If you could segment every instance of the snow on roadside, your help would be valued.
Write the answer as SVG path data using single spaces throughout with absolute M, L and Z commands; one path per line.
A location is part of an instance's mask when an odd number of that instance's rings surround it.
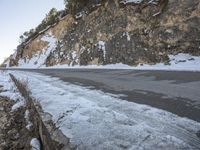
M 82 69 L 80 68 L 95 69 L 124 69 L 143 70 L 156 70 L 181 71 L 200 71 L 200 56 L 193 56 L 188 54 L 182 53 L 180 53 L 176 55 L 169 55 L 170 61 L 169 60 L 169 65 L 167 65 L 163 63 L 158 63 L 154 65 L 144 64 L 139 65 L 134 67 L 135 66 L 131 66 L 124 64 L 120 63 L 116 64 L 102 65 L 94 65 L 82 66 L 78 65 L 74 66 L 62 65 L 56 65 L 52 67 L 48 67 L 49 68 L 62 68 L 66 69 L 71 68 L 77 68 Z M 47 67 L 45 67 L 42 67 L 43 69 Z
M 40 56 L 34 57 L 26 63 L 23 62 L 23 63 L 20 62 L 18 67 L 10 67 L 13 68 L 25 68 L 23 69 L 39 68 L 43 69 L 48 68 L 46 69 L 52 68 L 59 69 L 57 68 L 64 69 L 84 69 L 82 68 L 89 69 L 124 69 L 143 70 L 157 70 L 176 71 L 200 71 L 200 56 L 193 56 L 189 54 L 184 53 L 180 53 L 176 55 L 169 55 L 169 60 L 170 58 L 169 64 L 159 63 L 153 65 L 145 64 L 140 64 L 136 66 L 131 66 L 124 64 L 121 63 L 104 65 L 89 65 L 85 66 L 75 65 L 75 66 L 64 64 L 60 65 L 60 64 L 54 66 L 48 67 L 47 68 L 44 64 L 47 57 L 50 53 L 51 50 L 53 50 L 54 41 L 47 52 L 42 55 L 42 53 Z M 104 61 L 105 59 L 106 53 L 105 46 L 103 41 L 100 41 L 99 46 L 103 51 Z M 40 62 L 37 64 L 33 63 L 37 61 Z M 73 53 L 73 57 L 75 56 Z M 40 59 L 37 58 L 39 57 Z
M 33 138 L 30 143 L 31 147 L 31 150 L 40 150 L 41 148 L 40 142 L 37 138 Z
M 18 91 L 14 84 L 9 76 L 8 72 L 4 71 L 0 71 L 0 85 L 3 87 L 0 87 L 0 88 L 2 92 L 0 92 L 0 96 L 2 96 L 10 98 L 12 100 L 16 101 L 16 102 L 12 107 L 12 111 L 14 111 L 19 108 L 25 105 L 25 103 L 24 99 Z
M 34 73 L 22 72 L 13 72 L 18 79 L 29 78 L 28 86 L 31 91 L 33 96 L 41 103 L 43 110 L 51 114 L 55 123 L 62 131 L 66 136 L 70 138 L 73 144 L 78 145 L 78 149 L 109 149 L 107 150 L 129 149 L 191 149 L 195 146 L 200 147 L 200 142 L 195 134 L 200 128 L 200 123 L 198 123 L 189 119 L 179 117 L 171 113 L 158 109 L 147 106 L 121 100 L 115 96 L 115 97 L 97 90 L 93 90 L 83 87 L 64 82 L 58 79 Z

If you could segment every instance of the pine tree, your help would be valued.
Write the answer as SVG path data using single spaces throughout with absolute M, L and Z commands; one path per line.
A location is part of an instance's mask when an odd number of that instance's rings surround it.
M 73 14 L 74 15 L 83 9 L 89 2 L 89 0 L 64 0 L 64 3 L 66 7 L 67 10 L 68 8 L 69 13 Z

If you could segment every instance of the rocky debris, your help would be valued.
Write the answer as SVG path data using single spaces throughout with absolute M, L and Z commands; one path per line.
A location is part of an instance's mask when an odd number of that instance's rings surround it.
M 41 138 L 40 133 L 40 132 L 44 130 L 41 124 L 42 124 L 39 120 L 40 118 L 35 111 L 35 108 L 28 107 L 27 102 L 26 105 L 20 105 L 20 107 L 13 107 L 18 103 L 20 103 L 18 101 L 14 101 L 10 99 L 7 97 L 1 97 L 0 95 L 0 150 L 8 150 L 6 149 L 13 150 L 23 149 L 25 150 L 34 149 L 34 147 L 41 147 L 41 149 L 51 150 L 61 149 L 61 147 L 57 147 L 56 143 L 52 142 L 53 143 L 47 144 L 49 145 L 53 144 L 56 148 L 46 148 L 49 147 L 43 144 L 45 143 L 42 143 L 42 138 L 44 138 L 48 139 L 47 137 L 48 133 L 46 133 L 42 132 L 43 136 Z M 2 86 L 0 86 L 0 92 L 4 92 Z
M 19 82 L 15 79 L 15 83 L 21 92 L 25 99 L 26 103 L 17 107 L 13 107 L 19 102 L 11 99 L 7 97 L 0 96 L 0 150 L 16 150 L 21 149 L 28 150 L 34 149 L 34 147 L 41 147 L 41 149 L 52 150 L 71 150 L 76 149 L 76 146 L 71 144 L 69 138 L 65 137 L 63 133 L 59 129 L 52 120 L 52 118 L 50 114 L 43 112 L 42 108 L 39 103 L 32 99 L 29 94 L 31 94 L 26 90 L 27 86 Z M 0 93 L 5 91 L 0 84 Z
M 0 149 L 3 150 L 13 150 L 22 149 L 26 150 L 31 149 L 30 144 L 31 139 L 34 134 L 30 132 L 26 129 L 26 123 L 24 118 L 25 108 L 23 107 L 21 107 L 13 112 L 11 109 L 15 102 L 5 97 L 0 97 Z

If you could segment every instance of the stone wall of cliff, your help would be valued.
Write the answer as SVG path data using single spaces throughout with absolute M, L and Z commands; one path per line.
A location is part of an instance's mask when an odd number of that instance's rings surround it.
M 188 0 L 144 0 L 140 3 L 126 3 L 126 1 L 111 0 L 100 3 L 89 14 L 86 8 L 74 17 L 70 15 L 65 16 L 60 22 L 33 40 L 23 47 L 19 46 L 16 54 L 10 57 L 10 66 L 23 66 L 25 63 L 27 67 L 36 65 L 36 67 L 47 66 L 52 66 L 58 64 L 79 65 L 100 64 L 104 65 L 107 64 L 122 63 L 130 65 L 134 65 L 147 63 L 152 64 L 159 62 L 168 62 L 168 54 L 176 54 L 180 52 L 185 53 L 189 53 L 195 55 L 200 55 L 200 30 L 199 26 L 200 22 L 200 1 Z

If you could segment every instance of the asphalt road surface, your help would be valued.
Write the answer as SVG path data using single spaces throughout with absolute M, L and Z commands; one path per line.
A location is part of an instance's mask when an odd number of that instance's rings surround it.
M 149 71 L 127 70 L 119 70 L 97 69 L 38 69 L 36 70 L 26 70 L 44 74 L 49 75 L 54 77 L 58 77 L 63 81 L 84 86 L 87 86 L 92 89 L 97 89 L 106 92 L 114 94 L 121 94 L 121 99 L 141 104 L 145 104 L 165 110 L 169 111 L 182 117 L 186 117 L 194 120 L 200 122 L 200 72 L 159 71 Z

